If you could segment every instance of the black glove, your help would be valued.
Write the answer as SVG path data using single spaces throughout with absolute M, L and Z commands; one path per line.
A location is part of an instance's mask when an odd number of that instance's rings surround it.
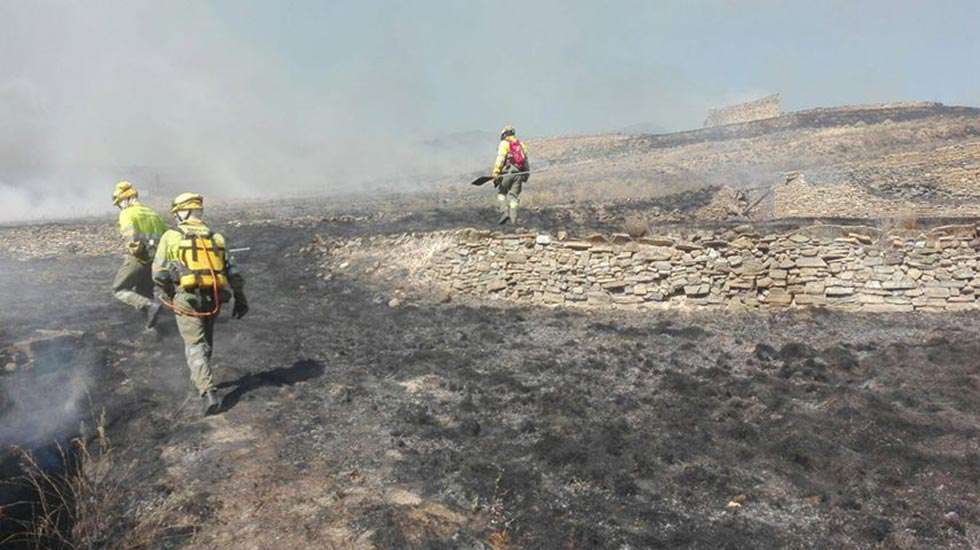
M 232 313 L 232 317 L 236 319 L 240 319 L 244 317 L 247 313 L 249 309 L 247 302 L 243 296 L 236 296 L 234 300 L 234 304 Z
M 140 259 L 144 259 L 146 255 L 146 243 L 141 240 L 133 240 L 127 243 L 127 248 L 131 254 L 135 257 Z

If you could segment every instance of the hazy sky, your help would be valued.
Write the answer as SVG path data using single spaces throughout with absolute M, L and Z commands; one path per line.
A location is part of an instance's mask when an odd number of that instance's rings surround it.
M 846 103 L 922 99 L 964 104 L 980 103 L 980 1 L 674 1 L 529 1 L 510 4 L 498 2 L 290 2 L 287 7 L 231 0 L 216 3 L 213 12 L 226 14 L 229 32 L 276 57 L 296 83 L 322 89 L 356 89 L 395 125 L 422 131 L 497 127 L 504 118 L 539 134 L 600 131 L 647 120 L 675 130 L 700 125 L 709 106 L 780 91 L 790 109 Z M 390 93 L 399 89 L 405 94 L 392 101 Z
M 459 159 L 417 149 L 416 140 L 453 131 L 495 131 L 506 122 L 533 136 L 606 131 L 642 122 L 674 130 L 700 126 L 708 108 L 780 91 L 787 109 L 900 100 L 936 100 L 951 104 L 980 105 L 980 1 L 675 1 L 594 1 L 322 2 L 308 1 L 87 1 L 0 0 L 0 221 L 15 211 L 37 206 L 35 189 L 42 184 L 66 190 L 78 204 L 101 200 L 122 166 L 141 165 L 194 168 L 206 173 L 205 189 L 247 193 L 349 186 L 363 177 L 453 169 Z M 98 167 L 92 172 L 80 172 L 78 166 Z

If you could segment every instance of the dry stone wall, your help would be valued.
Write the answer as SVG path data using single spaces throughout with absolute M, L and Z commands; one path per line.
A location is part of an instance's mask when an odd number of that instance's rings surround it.
M 980 243 L 975 225 L 940 227 L 925 233 L 911 232 L 883 235 L 873 228 L 822 225 L 780 234 L 760 234 L 748 226 L 722 232 L 632 239 L 625 234 L 574 240 L 563 234 L 501 234 L 467 228 L 452 234 L 451 244 L 431 259 L 424 273 L 452 288 L 453 292 L 536 303 L 642 308 L 715 306 L 777 308 L 818 306 L 872 312 L 948 311 L 975 308 L 980 287 L 977 265 Z
M 741 123 L 777 117 L 781 114 L 780 106 L 781 99 L 779 94 L 774 94 L 756 100 L 716 109 L 711 109 L 703 127 L 712 127 L 730 124 Z

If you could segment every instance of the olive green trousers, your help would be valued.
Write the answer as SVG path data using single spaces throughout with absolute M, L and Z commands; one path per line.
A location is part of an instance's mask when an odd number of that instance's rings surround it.
M 137 309 L 145 309 L 152 303 L 153 287 L 150 262 L 142 263 L 133 256 L 127 255 L 124 259 L 114 278 L 112 286 L 114 296 L 120 301 Z
M 192 382 L 200 394 L 204 395 L 207 391 L 215 389 L 211 365 L 215 316 L 205 317 L 197 317 L 178 314 L 176 320 L 178 330 L 184 342 L 186 360 Z M 213 298 L 182 291 L 177 291 L 173 303 L 180 310 L 200 312 L 207 312 L 213 310 Z
M 509 216 L 510 222 L 516 225 L 518 218 L 518 211 L 520 203 L 520 196 L 523 185 L 528 179 L 529 174 L 508 174 L 508 172 L 515 172 L 520 171 L 514 167 L 509 167 L 500 177 L 499 183 L 497 186 L 497 194 L 498 208 L 501 214 Z

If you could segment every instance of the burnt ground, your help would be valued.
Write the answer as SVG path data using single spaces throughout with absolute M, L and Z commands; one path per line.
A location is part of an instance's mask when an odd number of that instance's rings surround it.
M 977 315 L 858 315 L 817 311 L 774 314 L 595 311 L 410 302 L 393 310 L 386 294 L 353 274 L 323 281 L 299 250 L 314 232 L 330 236 L 416 230 L 427 218 L 410 217 L 394 222 L 241 225 L 225 231 L 234 244 L 253 248 L 243 258 L 252 310 L 242 322 L 222 317 L 217 329 L 215 365 L 227 408 L 221 416 L 200 419 L 171 317 L 157 334 L 140 333 L 137 315 L 114 302 L 107 287 L 119 260 L 113 256 L 0 262 L 0 348 L 43 328 L 84 330 L 87 350 L 64 367 L 91 372 L 85 415 L 107 409 L 109 435 L 121 464 L 114 520 L 106 526 L 103 543 L 132 544 L 157 512 L 165 516 L 148 547 L 291 548 L 303 547 L 452 548 L 972 548 L 980 544 L 977 488 L 980 484 L 980 347 Z M 7 388 L 28 371 L 0 377 Z

